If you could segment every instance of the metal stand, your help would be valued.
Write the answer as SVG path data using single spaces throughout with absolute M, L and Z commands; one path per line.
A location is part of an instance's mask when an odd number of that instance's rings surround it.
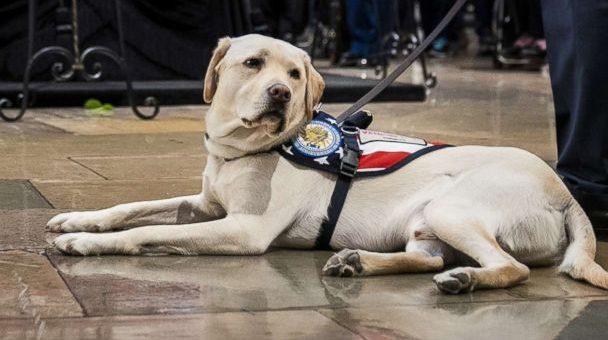
M 412 14 L 413 24 L 413 33 L 408 34 L 403 43 L 402 54 L 405 56 L 409 55 L 425 38 L 425 33 L 422 24 L 422 17 L 421 13 L 420 0 L 413 0 L 410 4 L 410 9 Z M 437 85 L 437 78 L 436 73 L 429 70 L 425 54 L 424 53 L 420 55 L 419 60 L 421 66 L 424 79 L 424 86 L 430 89 L 433 88 Z
M 422 18 L 419 0 L 415 0 L 413 6 L 414 10 L 413 11 L 414 19 L 416 26 L 416 35 L 417 41 L 414 42 L 415 45 L 411 47 L 410 53 L 424 40 L 425 36 L 424 30 L 422 24 Z M 423 73 L 425 81 L 425 86 L 428 88 L 434 88 L 437 84 L 437 77 L 435 72 L 430 72 L 428 69 L 425 55 L 421 54 L 419 59 L 421 63 Z
M 23 79 L 23 89 L 18 99 L 21 101 L 20 109 L 16 115 L 12 116 L 8 115 L 2 111 L 2 107 L 11 107 L 12 103 L 6 98 L 0 98 L 0 118 L 9 122 L 20 120 L 27 110 L 29 94 L 29 85 L 32 67 L 42 56 L 55 54 L 63 58 L 63 62 L 59 61 L 54 63 L 51 68 L 52 74 L 55 81 L 61 82 L 70 80 L 78 76 L 87 81 L 91 81 L 99 79 L 102 73 L 102 65 L 97 62 L 93 63 L 89 71 L 85 65 L 88 58 L 93 55 L 103 55 L 116 63 L 124 75 L 126 84 L 129 104 L 135 115 L 142 119 L 152 119 L 159 113 L 159 105 L 157 99 L 151 96 L 144 99 L 144 105 L 153 107 L 152 112 L 146 113 L 139 110 L 136 104 L 135 95 L 125 59 L 125 51 L 120 0 L 114 0 L 115 12 L 117 23 L 120 54 L 104 46 L 93 46 L 86 49 L 80 54 L 78 39 L 78 17 L 77 0 L 72 0 L 72 12 L 73 52 L 61 46 L 50 46 L 42 48 L 33 54 L 35 27 L 35 8 L 36 0 L 29 0 L 28 9 L 28 45 L 27 56 L 28 60 Z

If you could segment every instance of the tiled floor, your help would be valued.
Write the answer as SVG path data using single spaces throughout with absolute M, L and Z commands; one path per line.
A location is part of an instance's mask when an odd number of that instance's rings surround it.
M 327 252 L 276 250 L 259 257 L 104 256 L 100 257 L 67 257 L 48 247 L 54 235 L 44 233 L 44 225 L 51 216 L 70 209 L 97 209 L 124 202 L 198 193 L 205 159 L 202 139 L 204 106 L 166 107 L 156 121 L 139 121 L 122 108 L 112 118 L 90 118 L 79 109 L 32 109 L 21 123 L 0 123 L 0 339 L 153 339 L 186 338 L 367 339 L 415 338 L 426 339 L 497 339 L 604 338 L 607 331 L 608 293 L 556 274 L 552 268 L 534 269 L 530 281 L 513 288 L 453 296 L 439 293 L 428 274 L 359 278 L 333 278 L 320 276 L 320 269 L 331 253 Z M 486 61 L 472 60 L 436 67 L 440 82 L 426 103 L 384 103 L 368 105 L 375 114 L 373 128 L 459 144 L 512 145 L 530 150 L 549 162 L 555 161 L 554 122 L 548 80 L 540 74 L 525 72 L 494 72 Z M 608 244 L 600 242 L 598 260 L 608 266 Z M 347 105 L 325 105 L 326 112 L 340 113 Z

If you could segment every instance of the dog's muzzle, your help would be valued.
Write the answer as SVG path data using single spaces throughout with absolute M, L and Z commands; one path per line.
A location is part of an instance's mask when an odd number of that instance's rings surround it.
M 249 128 L 252 128 L 260 126 L 266 126 L 266 132 L 270 135 L 277 135 L 284 131 L 286 124 L 285 109 L 283 105 L 277 106 L 279 105 L 267 105 L 257 116 L 255 119 L 251 119 L 243 118 L 241 119 L 244 125 Z
M 267 134 L 272 135 L 277 135 L 285 130 L 286 122 L 286 118 L 285 116 L 287 105 L 291 100 L 291 90 L 285 85 L 277 83 L 270 86 L 266 91 L 266 102 L 258 115 L 254 119 L 242 118 L 243 123 L 250 128 L 265 125 Z

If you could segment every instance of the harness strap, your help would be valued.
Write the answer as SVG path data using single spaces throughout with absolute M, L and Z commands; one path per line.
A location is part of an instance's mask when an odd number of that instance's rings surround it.
M 326 219 L 322 222 L 320 232 L 316 240 L 315 246 L 317 249 L 330 250 L 330 242 L 336 226 L 354 177 L 357 171 L 359 163 L 360 151 L 358 142 L 359 130 L 356 126 L 345 124 L 342 128 L 344 139 L 344 155 L 341 162 L 340 171 L 337 178 L 335 187 L 331 197 Z
M 341 163 L 340 170 L 336 181 L 336 185 L 332 194 L 326 218 L 321 225 L 321 229 L 315 244 L 317 249 L 331 250 L 330 242 L 342 210 L 353 179 L 357 171 L 359 163 L 360 151 L 358 143 L 358 128 L 354 124 L 370 125 L 371 117 L 366 117 L 366 113 L 356 117 L 352 117 L 362 107 L 371 101 L 381 92 L 392 83 L 418 58 L 431 43 L 456 15 L 460 9 L 468 0 L 457 0 L 445 16 L 427 38 L 423 40 L 419 46 L 390 74 L 345 111 L 336 118 L 337 123 L 342 126 L 342 130 L 344 135 L 345 153 Z M 351 124 L 346 124 L 352 116 Z

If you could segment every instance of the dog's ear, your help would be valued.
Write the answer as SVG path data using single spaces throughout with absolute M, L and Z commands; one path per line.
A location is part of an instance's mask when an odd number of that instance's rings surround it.
M 219 78 L 219 64 L 226 54 L 231 45 L 230 37 L 226 37 L 220 39 L 217 46 L 214 51 L 213 55 L 208 66 L 204 82 L 204 94 L 203 98 L 206 103 L 211 103 L 211 102 L 216 91 Z
M 310 57 L 307 54 L 305 58 L 306 80 L 306 85 L 305 104 L 306 116 L 309 121 L 313 118 L 313 110 L 315 106 L 319 103 L 325 87 L 324 81 L 322 77 L 314 68 L 311 63 Z

